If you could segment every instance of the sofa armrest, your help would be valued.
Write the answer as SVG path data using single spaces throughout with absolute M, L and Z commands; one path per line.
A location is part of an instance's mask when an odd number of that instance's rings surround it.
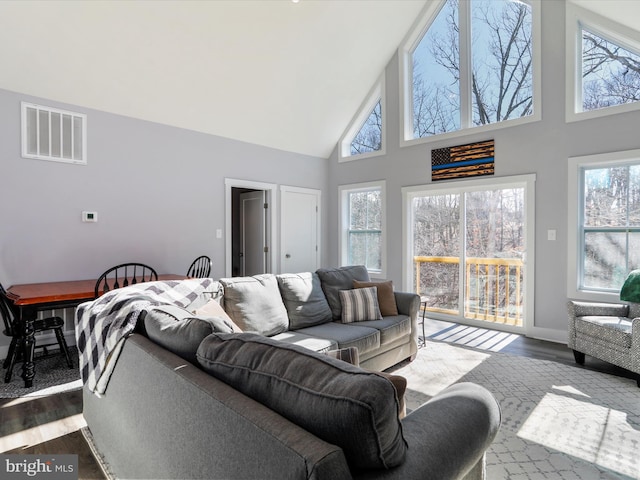
M 477 465 L 483 461 L 485 453 L 497 434 L 501 421 L 500 406 L 491 393 L 481 386 L 471 383 L 459 383 L 448 388 L 405 417 L 402 422 L 404 436 L 408 443 L 407 457 L 403 464 L 391 470 L 381 471 L 357 472 L 353 477 L 357 479 L 398 479 L 419 478 L 445 480 L 468 478 L 482 478 L 482 468 Z
M 568 313 L 570 318 L 574 318 L 582 316 L 616 316 L 625 317 L 628 315 L 629 309 L 628 305 L 624 304 L 604 303 L 591 302 L 570 300 L 568 303 Z
M 413 319 L 417 319 L 418 312 L 420 307 L 420 298 L 418 294 L 407 292 L 398 292 L 394 292 L 394 293 L 399 314 L 408 315 Z
M 631 320 L 632 324 L 631 335 L 631 350 L 637 352 L 640 350 L 640 317 L 636 317 Z M 631 362 L 634 372 L 640 372 L 640 354 L 631 354 Z M 640 388 L 640 373 L 637 378 L 638 380 L 638 385 Z
M 406 315 L 410 317 L 411 325 L 411 336 L 410 344 L 411 342 L 410 351 L 411 359 L 415 358 L 418 348 L 418 316 L 420 308 L 420 296 L 414 293 L 406 292 L 399 292 L 394 292 L 398 313 L 402 315 Z

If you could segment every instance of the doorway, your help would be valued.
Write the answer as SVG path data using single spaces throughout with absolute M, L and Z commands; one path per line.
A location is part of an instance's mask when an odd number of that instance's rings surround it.
M 227 206 L 225 213 L 226 219 L 226 235 L 225 264 L 227 277 L 250 276 L 265 273 L 272 273 L 275 240 L 273 235 L 274 211 L 275 185 L 239 180 L 225 179 Z
M 234 252 L 232 264 L 232 270 L 240 276 L 251 276 L 266 273 L 268 246 L 268 239 L 266 233 L 267 217 L 266 213 L 267 209 L 266 194 L 265 190 L 233 189 L 238 198 L 238 202 L 233 204 L 238 206 L 238 211 L 234 216 L 239 215 L 237 238 L 233 242 Z
M 280 273 L 292 273 L 308 271 L 315 271 L 320 265 L 320 207 L 321 191 L 314 189 L 286 186 L 281 186 L 280 192 L 281 204 L 281 236 Z

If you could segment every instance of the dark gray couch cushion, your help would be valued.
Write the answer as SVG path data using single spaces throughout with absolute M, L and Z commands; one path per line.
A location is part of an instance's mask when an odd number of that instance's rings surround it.
M 287 330 L 289 322 L 286 309 L 282 300 L 275 275 L 271 274 L 264 274 L 251 277 L 236 277 L 219 279 L 224 288 L 224 309 L 234 322 L 245 332 L 255 332 L 267 336 L 272 336 Z
M 335 268 L 323 268 L 316 271 L 321 281 L 321 285 L 332 312 L 334 320 L 340 320 L 342 311 L 341 302 L 338 291 L 352 289 L 354 280 L 366 282 L 370 281 L 369 275 L 365 266 L 361 265 L 354 266 L 347 266 Z
M 280 274 L 276 276 L 281 295 L 287 311 L 289 319 L 289 329 L 293 330 L 327 322 L 332 320 L 332 312 L 326 299 L 322 289 L 319 276 L 314 272 L 304 272 L 295 274 Z
M 380 332 L 380 345 L 384 345 L 389 344 L 401 338 L 407 338 L 411 332 L 411 318 L 406 315 L 397 315 L 395 316 L 387 316 L 380 320 L 359 322 L 358 326 L 374 328 Z
M 366 371 L 342 361 L 293 345 L 284 344 L 272 339 L 253 334 L 212 334 L 204 340 L 198 350 L 197 357 L 204 370 L 324 440 L 342 448 L 351 467 L 360 469 L 389 468 L 400 465 L 404 461 L 407 445 L 402 435 L 402 427 L 398 419 L 398 405 L 395 389 L 389 380 L 375 373 Z
M 175 305 L 164 305 L 151 308 L 146 311 L 143 318 L 144 328 L 149 339 L 168 350 L 193 363 L 197 363 L 196 352 L 202 340 L 213 332 L 231 333 L 234 329 L 223 318 L 209 317 L 198 317 L 187 310 Z
M 324 353 L 339 348 L 338 344 L 335 340 L 313 337 L 301 333 L 295 330 L 289 330 L 273 336 L 271 338 L 282 342 L 301 346 L 316 352 L 320 352 Z
M 378 329 L 366 326 L 361 326 L 363 322 L 347 324 L 343 324 L 338 322 L 329 322 L 327 323 L 313 326 L 298 330 L 297 333 L 317 338 L 329 339 L 335 341 L 339 348 L 357 347 L 360 355 L 362 355 L 380 348 L 381 344 L 381 335 Z

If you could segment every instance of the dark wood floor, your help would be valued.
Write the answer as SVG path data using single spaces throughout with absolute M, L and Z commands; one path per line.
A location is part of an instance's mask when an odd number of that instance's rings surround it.
M 479 331 L 489 332 L 488 337 L 493 333 L 495 337 L 502 336 L 507 337 L 502 340 L 488 341 L 484 343 L 497 346 L 491 350 L 537 359 L 553 361 L 577 367 L 633 379 L 638 378 L 635 374 L 627 370 L 586 355 L 585 364 L 581 366 L 576 363 L 571 349 L 565 344 L 529 338 L 521 335 L 508 334 L 472 327 L 467 327 L 451 323 L 426 319 L 425 336 L 430 339 L 455 342 L 465 345 L 465 338 L 476 339 Z M 469 340 L 468 346 L 477 346 L 478 341 Z
M 102 480 L 106 478 L 95 459 L 80 430 L 86 424 L 82 416 L 82 392 L 78 390 L 48 396 L 13 399 L 0 399 L 0 453 L 31 454 L 78 454 L 78 479 L 98 479 Z
M 0 453 L 62 454 L 67 453 L 78 453 L 79 479 L 106 479 L 79 430 L 85 425 L 82 415 L 82 395 L 81 390 L 48 396 L 29 399 L 0 399 Z M 631 378 L 635 378 L 633 373 L 587 356 L 584 367 L 576 365 L 571 351 L 566 345 L 514 335 L 499 344 L 499 351 L 538 359 L 549 360 L 615 375 Z M 426 338 L 447 338 L 446 331 L 455 327 L 441 322 L 434 322 L 427 325 Z
M 572 351 L 566 345 L 557 343 L 523 337 L 520 337 L 500 351 L 502 352 L 544 360 L 550 360 L 580 368 L 588 369 L 632 379 L 636 378 L 635 374 L 629 371 L 603 361 L 587 356 L 584 366 L 576 364 Z

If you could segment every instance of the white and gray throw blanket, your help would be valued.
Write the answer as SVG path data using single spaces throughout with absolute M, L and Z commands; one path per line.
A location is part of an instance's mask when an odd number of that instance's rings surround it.
M 80 367 L 83 383 L 88 386 L 89 390 L 99 395 L 104 393 L 125 339 L 133 332 L 141 312 L 151 306 L 170 304 L 192 309 L 199 308 L 217 293 L 218 283 L 209 278 L 147 282 L 110 291 L 93 301 L 83 303 L 76 308 L 76 338 L 80 359 Z

